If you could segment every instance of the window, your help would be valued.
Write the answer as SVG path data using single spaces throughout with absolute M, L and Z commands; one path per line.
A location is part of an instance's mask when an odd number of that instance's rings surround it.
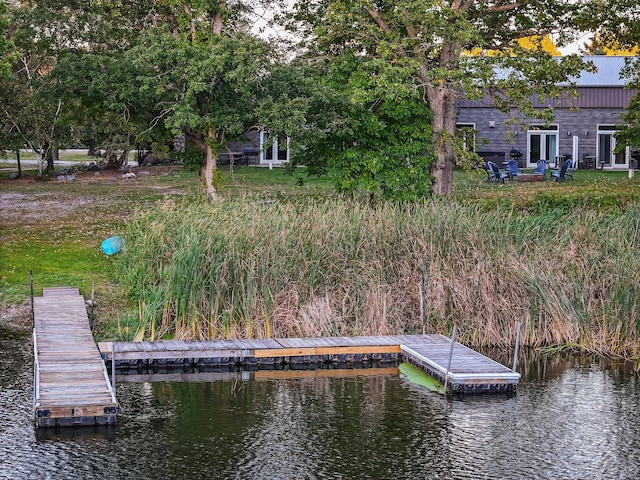
M 616 143 L 615 135 L 616 131 L 616 126 L 612 125 L 598 125 L 597 132 L 597 151 L 596 155 L 600 164 L 605 168 L 627 168 L 628 166 L 626 151 L 615 153 Z
M 289 139 L 279 137 L 272 140 L 269 133 L 266 131 L 262 131 L 260 137 L 260 159 L 261 163 L 281 163 L 289 161 Z
M 553 161 L 558 154 L 558 125 L 531 125 L 527 133 L 528 163 L 531 165 L 542 159 L 549 161 Z
M 462 139 L 463 145 L 463 149 L 467 151 L 475 151 L 475 135 L 476 131 L 475 128 L 475 124 L 456 124 L 457 134 Z

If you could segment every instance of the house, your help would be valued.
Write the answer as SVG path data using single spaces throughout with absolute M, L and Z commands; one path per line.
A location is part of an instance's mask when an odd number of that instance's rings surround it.
M 628 148 L 618 154 L 614 153 L 616 126 L 621 122 L 620 115 L 636 92 L 625 88 L 619 73 L 625 64 L 625 57 L 609 56 L 588 56 L 584 59 L 593 62 L 597 68 L 597 73 L 585 72 L 575 80 L 578 97 L 561 99 L 553 106 L 555 118 L 551 124 L 545 125 L 540 119 L 528 119 L 519 126 L 508 123 L 512 115 L 501 112 L 485 102 L 461 101 L 459 107 L 458 127 L 468 127 L 474 130 L 477 137 L 485 139 L 488 144 L 475 146 L 481 156 L 489 152 L 503 154 L 508 158 L 512 149 L 520 150 L 523 156 L 518 159 L 521 167 L 534 167 L 539 158 L 549 160 L 553 165 L 568 156 L 578 160 L 579 168 L 601 168 L 609 170 L 630 169 L 631 153 Z M 535 105 L 541 108 L 548 107 L 546 103 Z
M 220 156 L 219 163 L 222 165 L 228 164 L 233 160 L 234 164 L 249 165 L 278 166 L 290 161 L 289 139 L 284 139 L 278 138 L 271 141 L 268 131 L 263 131 L 249 130 L 243 134 L 243 139 L 236 141 L 229 141 L 225 144 L 225 148 L 220 151 Z

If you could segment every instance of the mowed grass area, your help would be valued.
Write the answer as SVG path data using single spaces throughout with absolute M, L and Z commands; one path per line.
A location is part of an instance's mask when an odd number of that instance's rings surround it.
M 43 287 L 72 285 L 80 287 L 82 293 L 88 298 L 94 281 L 97 295 L 102 297 L 105 313 L 120 307 L 129 300 L 118 289 L 118 280 L 111 275 L 113 259 L 103 254 L 99 246 L 104 239 L 123 232 L 127 222 L 136 211 L 154 207 L 157 203 L 172 195 L 183 196 L 193 195 L 199 190 L 196 174 L 183 171 L 180 167 L 166 168 L 147 168 L 148 175 L 138 175 L 135 179 L 123 180 L 117 172 L 104 172 L 99 176 L 84 174 L 74 182 L 46 181 L 35 180 L 33 176 L 17 180 L 0 179 L 0 207 L 2 214 L 0 221 L 0 302 L 20 304 L 28 300 L 30 291 L 29 272 L 33 271 L 35 294 L 40 295 Z

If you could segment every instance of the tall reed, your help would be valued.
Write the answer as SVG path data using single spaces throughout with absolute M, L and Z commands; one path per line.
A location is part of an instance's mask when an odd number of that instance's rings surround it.
M 640 264 L 639 245 L 640 210 L 634 208 L 615 214 L 584 210 L 568 215 L 562 211 L 531 214 L 504 209 L 485 211 L 475 207 L 434 202 L 408 206 L 386 204 L 373 209 L 355 202 L 336 200 L 266 204 L 246 199 L 221 201 L 213 205 L 167 202 L 155 211 L 140 214 L 131 222 L 127 236 L 127 250 L 121 261 L 123 283 L 144 308 L 141 314 L 147 335 L 198 338 L 353 335 L 417 333 L 423 328 L 419 315 L 422 257 L 427 263 L 425 318 L 429 332 L 449 333 L 453 324 L 459 325 L 460 340 L 475 346 L 512 346 L 517 322 L 522 322 L 522 342 L 533 347 L 574 345 L 587 350 L 615 355 L 630 354 L 637 342 Z

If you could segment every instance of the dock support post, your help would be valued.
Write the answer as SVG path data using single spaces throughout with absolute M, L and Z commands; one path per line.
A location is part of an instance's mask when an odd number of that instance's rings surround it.
M 512 370 L 516 373 L 517 361 L 520 338 L 521 322 L 518 322 L 517 326 L 516 335 L 516 342 L 514 352 L 513 366 Z
M 116 363 L 116 359 L 115 355 L 116 351 L 115 342 L 112 342 L 112 361 L 111 365 L 112 375 L 112 389 L 114 397 L 116 397 L 116 366 L 115 368 Z
M 34 303 L 34 297 L 33 278 L 33 274 L 31 269 L 30 271 L 30 287 L 31 307 L 32 328 L 32 330 L 35 326 L 35 322 Z
M 445 381 L 444 388 L 445 394 L 447 391 L 449 374 L 451 366 L 452 357 L 454 344 L 455 344 L 455 340 L 457 328 L 454 324 L 452 335 L 449 355 L 446 373 L 445 376 Z
M 420 313 L 422 329 L 422 334 L 425 335 L 425 301 L 426 293 L 425 289 L 426 279 L 426 269 L 425 260 L 422 256 L 422 277 L 421 290 Z

